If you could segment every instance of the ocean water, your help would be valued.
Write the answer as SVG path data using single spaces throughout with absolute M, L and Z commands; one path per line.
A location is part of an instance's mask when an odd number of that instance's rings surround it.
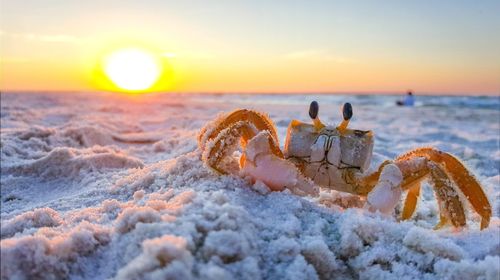
M 311 97 L 321 103 L 328 104 L 339 104 L 344 102 L 348 102 L 359 105 L 368 105 L 386 107 L 391 107 L 395 105 L 396 101 L 403 99 L 405 96 L 389 95 L 355 95 L 351 94 L 347 95 L 338 94 L 332 95 L 324 94 L 320 95 L 302 94 L 245 94 L 241 95 L 237 94 L 218 94 L 213 95 L 199 95 L 201 99 L 213 102 L 230 102 L 236 104 L 299 104 L 303 104 L 305 99 L 309 100 Z M 500 96 L 434 96 L 425 95 L 421 96 L 415 96 L 416 102 L 415 107 L 432 107 L 455 108 L 472 108 L 481 109 L 500 110 Z

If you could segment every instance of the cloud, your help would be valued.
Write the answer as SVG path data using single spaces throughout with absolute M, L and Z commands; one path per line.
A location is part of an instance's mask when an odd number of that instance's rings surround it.
M 48 42 L 55 42 L 72 43 L 76 43 L 82 40 L 77 37 L 68 35 L 39 35 L 37 38 L 38 40 Z
M 214 55 L 209 53 L 192 51 L 174 52 L 167 51 L 162 53 L 162 56 L 169 59 L 176 58 L 194 59 L 201 60 L 208 60 L 213 59 L 216 57 Z
M 47 35 L 47 34 L 20 33 L 11 33 L 0 30 L 0 36 L 7 36 L 16 39 L 45 42 L 48 43 L 66 43 L 75 44 L 80 42 L 83 40 L 80 38 L 75 36 L 60 34 Z
M 340 56 L 337 56 L 326 50 L 318 49 L 309 49 L 307 50 L 297 51 L 284 54 L 283 58 L 287 60 L 317 60 L 330 61 L 338 63 L 352 63 L 356 61 L 352 59 Z

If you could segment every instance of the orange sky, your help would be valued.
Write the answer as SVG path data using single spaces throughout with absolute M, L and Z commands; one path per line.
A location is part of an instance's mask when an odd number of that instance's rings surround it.
M 142 48 L 161 58 L 166 70 L 163 75 L 163 82 L 154 90 L 182 92 L 400 92 L 410 88 L 419 93 L 472 94 L 500 95 L 500 37 L 500 21 L 494 12 L 500 10 L 500 5 L 495 1 L 472 3 L 465 1 L 408 1 L 404 3 L 369 1 L 355 4 L 342 1 L 316 1 L 312 3 L 304 1 L 252 1 L 236 3 L 232 1 L 195 1 L 188 4 L 177 1 L 105 1 L 46 1 L 4 1 L 0 10 L 0 84 L 3 91 L 31 91 L 44 90 L 73 91 L 100 90 L 107 89 L 97 82 L 95 74 L 105 56 L 120 48 L 135 47 Z

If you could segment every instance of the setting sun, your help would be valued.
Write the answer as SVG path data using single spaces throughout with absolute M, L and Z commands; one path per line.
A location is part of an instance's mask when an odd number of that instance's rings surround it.
M 103 69 L 107 77 L 119 88 L 130 91 L 139 91 L 146 90 L 153 86 L 156 81 L 158 81 L 162 71 L 161 65 L 153 55 L 145 51 L 138 49 L 123 49 L 114 52 L 105 58 Z

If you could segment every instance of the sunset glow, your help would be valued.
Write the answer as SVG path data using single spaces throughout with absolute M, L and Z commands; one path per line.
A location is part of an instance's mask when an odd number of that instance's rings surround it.
M 111 81 L 117 86 L 122 89 L 130 91 L 139 91 L 146 90 L 152 86 L 158 79 L 161 73 L 161 65 L 155 60 L 154 56 L 144 51 L 137 49 L 123 49 L 113 53 L 106 58 L 104 64 L 104 71 Z
M 0 54 L 0 90 L 118 91 L 232 92 L 289 93 L 315 92 L 320 93 L 400 93 L 410 88 L 418 93 L 469 94 L 483 94 L 496 95 L 500 93 L 500 59 L 499 18 L 496 13 L 500 8 L 499 1 L 416 1 L 392 2 L 364 1 L 357 3 L 338 1 L 297 2 L 292 5 L 283 0 L 271 3 L 255 1 L 195 1 L 189 4 L 183 1 L 153 1 L 146 3 L 126 1 L 117 5 L 112 1 L 64 1 L 48 9 L 43 1 L 22 1 L 4 1 L 0 14 Z M 146 55 L 118 55 L 104 66 L 103 58 L 128 47 L 145 51 Z M 155 59 L 144 58 L 151 54 Z

